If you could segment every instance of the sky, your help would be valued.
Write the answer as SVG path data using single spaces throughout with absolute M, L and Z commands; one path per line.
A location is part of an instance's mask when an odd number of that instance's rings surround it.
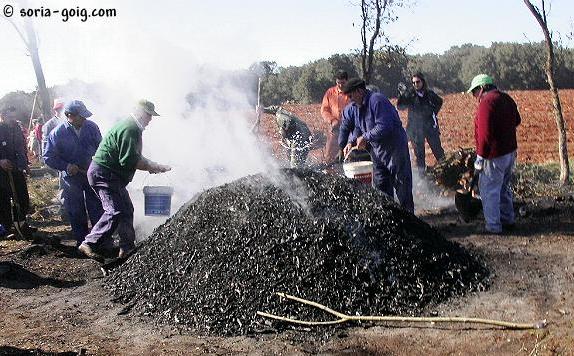
M 282 66 L 299 65 L 337 53 L 348 53 L 360 47 L 358 0 L 294 0 L 284 1 L 242 0 L 206 0 L 122 1 L 28 0 L 27 9 L 40 9 L 44 15 L 33 18 L 40 37 L 40 54 L 48 86 L 64 83 L 75 77 L 88 82 L 97 81 L 113 81 L 138 68 L 162 72 L 161 58 L 179 56 L 194 65 L 206 64 L 226 69 L 245 68 L 257 60 L 272 60 Z M 387 31 L 393 42 L 407 46 L 409 53 L 441 53 L 452 46 L 470 43 L 488 46 L 495 41 L 541 41 L 543 37 L 538 25 L 521 0 L 486 0 L 480 1 L 440 0 L 419 0 L 411 2 L 411 6 L 397 11 L 398 21 L 388 26 Z M 3 46 L 0 56 L 1 79 L 0 95 L 15 90 L 31 91 L 35 86 L 35 78 L 30 60 L 22 41 L 4 16 L 0 14 L 0 34 Z M 552 28 L 567 46 L 572 46 L 572 41 L 565 36 L 573 31 L 574 13 L 574 0 L 553 0 L 549 20 Z M 78 17 L 71 17 L 66 21 L 59 15 L 52 13 L 47 17 L 46 10 L 85 9 L 90 11 L 94 9 L 116 9 L 116 17 L 89 18 L 84 22 Z M 17 6 L 17 0 L 1 0 L 2 7 L 12 5 Z M 11 18 L 20 25 L 22 19 L 17 11 Z

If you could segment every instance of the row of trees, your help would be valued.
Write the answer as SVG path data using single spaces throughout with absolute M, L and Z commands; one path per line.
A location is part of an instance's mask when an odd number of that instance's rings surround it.
M 524 44 L 512 43 L 494 43 L 489 47 L 468 44 L 451 48 L 442 54 L 407 55 L 401 47 L 389 47 L 375 51 L 370 82 L 378 87 L 386 94 L 392 97 L 396 95 L 398 82 L 409 83 L 410 75 L 417 71 L 421 71 L 435 91 L 446 93 L 461 92 L 466 90 L 472 78 L 477 74 L 486 73 L 494 77 L 498 86 L 506 90 L 548 89 L 544 67 L 546 59 L 545 42 Z M 361 56 L 357 54 L 337 54 L 325 59 L 320 59 L 302 66 L 279 67 L 275 62 L 269 61 L 256 63 L 249 68 L 250 82 L 257 82 L 257 77 L 262 77 L 261 102 L 266 105 L 293 102 L 305 104 L 319 102 L 327 88 L 334 83 L 334 73 L 339 69 L 346 70 L 351 77 L 362 76 Z M 558 88 L 574 88 L 574 49 L 556 46 L 555 80 Z

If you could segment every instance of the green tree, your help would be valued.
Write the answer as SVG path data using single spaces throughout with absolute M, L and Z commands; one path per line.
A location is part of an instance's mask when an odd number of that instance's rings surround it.
M 328 58 L 328 62 L 332 65 L 331 81 L 335 76 L 336 72 L 339 70 L 343 70 L 347 72 L 350 78 L 359 76 L 357 68 L 355 64 L 356 60 L 356 56 L 347 55 L 343 54 L 334 54 Z
M 384 30 L 384 26 L 398 19 L 393 12 L 394 8 L 406 6 L 406 1 L 396 0 L 361 0 L 360 6 L 361 12 L 361 23 L 360 30 L 362 46 L 360 50 L 360 58 L 362 78 L 369 84 L 374 73 L 374 64 L 376 53 L 379 48 L 379 42 L 384 41 L 388 44 L 389 40 Z
M 376 52 L 373 64 L 373 70 L 371 84 L 375 85 L 386 95 L 391 97 L 396 95 L 396 90 L 398 83 L 402 80 L 404 72 L 408 62 L 408 58 L 402 47 L 398 46 L 388 46 L 381 49 Z
M 322 98 L 326 89 L 332 84 L 332 79 L 324 76 L 318 76 L 317 66 L 313 63 L 304 67 L 298 80 L 294 87 L 293 92 L 294 97 L 297 102 L 304 104 L 319 102 Z
M 14 91 L 16 92 L 11 92 L 3 96 L 0 100 L 0 108 L 9 106 L 13 106 L 16 110 L 16 119 L 22 123 L 24 127 L 29 127 L 29 120 L 32 109 L 35 93 L 27 93 L 23 91 Z M 41 109 L 36 105 L 34 112 L 33 117 L 37 117 L 42 114 Z
M 276 72 L 269 75 L 262 80 L 261 89 L 261 101 L 263 105 L 278 105 L 288 101 L 294 101 L 295 99 L 293 92 L 295 86 L 302 71 L 301 67 L 292 66 L 284 68 L 278 68 Z

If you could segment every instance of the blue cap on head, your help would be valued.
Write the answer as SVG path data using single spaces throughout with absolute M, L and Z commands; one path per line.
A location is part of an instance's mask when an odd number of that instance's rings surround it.
M 79 116 L 85 118 L 92 116 L 92 113 L 88 110 L 83 102 L 79 100 L 74 100 L 69 102 L 65 105 L 64 112 Z

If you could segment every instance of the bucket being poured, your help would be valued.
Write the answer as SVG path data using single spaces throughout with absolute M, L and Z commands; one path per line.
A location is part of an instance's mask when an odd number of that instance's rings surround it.
M 171 201 L 171 197 L 173 193 L 173 188 L 168 186 L 144 186 L 143 190 L 144 196 L 144 211 L 146 216 L 170 216 Z
M 371 184 L 372 182 L 373 169 L 373 165 L 371 161 L 359 161 L 357 162 L 349 162 L 343 164 L 343 168 L 345 176 L 352 179 L 356 179 L 366 184 Z

